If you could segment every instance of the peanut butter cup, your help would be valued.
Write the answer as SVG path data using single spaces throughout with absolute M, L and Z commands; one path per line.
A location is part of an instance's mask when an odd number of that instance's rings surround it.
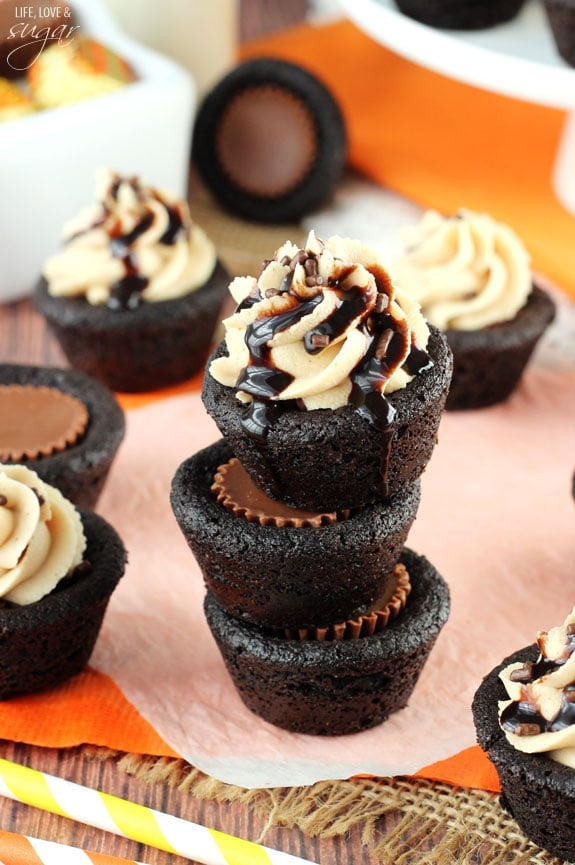
M 0 414 L 2 421 L 0 428 L 0 461 L 18 462 L 32 460 L 61 451 L 79 441 L 87 426 L 89 420 L 87 408 L 81 401 L 70 395 L 55 389 L 42 386 L 24 385 L 0 385 Z
M 233 458 L 225 464 L 219 467 L 214 477 L 214 482 L 211 488 L 220 504 L 227 510 L 236 516 L 240 516 L 251 522 L 257 522 L 261 525 L 298 528 L 307 527 L 316 527 L 335 523 L 338 518 L 337 512 L 316 512 L 291 507 L 280 501 L 271 499 L 255 485 L 237 458 Z M 342 517 L 349 516 L 349 511 L 344 511 Z

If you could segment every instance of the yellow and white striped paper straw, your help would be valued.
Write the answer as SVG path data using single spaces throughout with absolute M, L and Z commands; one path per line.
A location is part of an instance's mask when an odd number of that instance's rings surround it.
M 101 853 L 86 851 L 76 847 L 65 845 L 28 836 L 0 830 L 0 864 L 5 865 L 141 865 L 141 863 Z
M 140 843 L 208 865 L 312 865 L 307 860 L 220 832 L 150 808 L 0 758 L 0 795 L 41 809 L 130 839 Z

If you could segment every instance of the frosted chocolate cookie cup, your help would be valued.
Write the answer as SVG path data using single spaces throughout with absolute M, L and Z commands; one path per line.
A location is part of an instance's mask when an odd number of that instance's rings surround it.
M 453 354 L 454 372 L 446 403 L 446 410 L 461 410 L 487 407 L 506 401 L 515 391 L 539 341 L 555 316 L 555 307 L 549 295 L 534 285 L 526 303 L 513 319 L 474 331 L 446 330 L 446 337 Z
M 259 277 L 236 278 L 229 287 L 238 305 L 235 313 L 224 321 L 227 336 L 208 362 L 202 393 L 205 406 L 254 483 L 272 497 L 293 506 L 318 510 L 354 509 L 386 499 L 421 475 L 432 453 L 452 371 L 451 353 L 443 335 L 427 326 L 416 303 L 395 288 L 373 250 L 359 242 L 335 237 L 324 242 L 311 233 L 303 250 L 286 243 L 263 267 Z
M 121 540 L 115 531 L 103 518 L 89 511 L 78 511 L 54 488 L 44 484 L 36 474 L 23 466 L 0 466 L 0 524 L 2 528 L 0 591 L 0 699 L 47 689 L 64 682 L 84 669 L 93 651 L 111 595 L 124 572 L 126 553 Z
M 441 629 L 449 615 L 449 593 L 446 583 L 426 559 L 405 549 L 400 559 L 409 573 L 412 589 L 404 609 L 380 631 L 372 636 L 340 640 L 295 640 L 276 635 L 268 629 L 242 622 L 231 616 L 209 592 L 204 607 L 207 620 L 229 673 L 242 700 L 251 711 L 270 723 L 293 732 L 317 735 L 344 735 L 368 729 L 385 721 L 390 715 L 406 706 Z
M 426 320 L 444 332 L 453 355 L 453 375 L 446 403 L 446 410 L 478 409 L 503 402 L 515 391 L 538 342 L 555 317 L 555 306 L 548 294 L 533 283 L 529 256 L 520 239 L 510 227 L 496 221 L 488 215 L 462 209 L 453 215 L 445 217 L 435 211 L 427 211 L 419 224 L 403 230 L 405 252 L 392 266 L 395 281 L 419 302 Z
M 502 804 L 508 809 L 527 837 L 561 859 L 574 861 L 575 851 L 575 607 L 561 625 L 538 633 L 536 643 L 513 654 L 486 676 L 474 697 L 473 712 L 478 742 L 496 767 L 502 790 Z
M 3 363 L 0 367 L 0 405 L 3 421 L 0 431 L 0 463 L 18 463 L 23 461 L 45 481 L 56 487 L 78 507 L 92 509 L 96 506 L 125 433 L 125 415 L 111 391 L 103 384 L 76 370 Z
M 34 305 L 47 321 L 70 364 L 121 392 L 143 392 L 162 388 L 188 380 L 204 367 L 230 279 L 205 233 L 192 222 L 187 204 L 136 180 L 106 173 L 100 180 L 99 204 L 66 227 L 64 249 L 47 260 L 34 294 Z
M 276 629 L 327 626 L 365 612 L 386 590 L 419 505 L 419 483 L 410 484 L 390 499 L 388 505 L 374 504 L 356 513 L 307 513 L 275 503 L 258 490 L 244 473 L 238 491 L 227 478 L 217 485 L 225 491 L 232 487 L 232 505 L 218 501 L 218 493 L 212 488 L 220 466 L 226 466 L 232 455 L 229 445 L 222 440 L 190 458 L 180 466 L 172 482 L 171 504 L 181 530 L 200 566 L 208 589 L 233 617 Z M 248 505 L 237 510 L 239 498 Z M 258 508 L 263 515 L 253 517 Z

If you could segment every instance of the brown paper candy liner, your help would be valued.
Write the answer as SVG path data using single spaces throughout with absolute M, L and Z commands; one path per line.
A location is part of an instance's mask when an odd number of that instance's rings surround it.
M 31 385 L 0 385 L 0 461 L 9 462 L 24 462 L 60 452 L 73 445 L 82 437 L 88 425 L 89 417 L 86 406 L 78 399 L 68 394 L 53 388 Z
M 285 635 L 288 639 L 325 641 L 358 639 L 371 636 L 385 628 L 391 619 L 395 619 L 404 608 L 411 590 L 411 585 L 407 569 L 402 563 L 398 563 L 394 568 L 395 586 L 389 599 L 383 603 L 379 600 L 375 602 L 373 609 L 353 619 L 320 628 L 310 627 L 299 629 L 286 629 Z
M 321 513 L 291 507 L 282 502 L 270 498 L 255 485 L 237 458 L 233 458 L 228 462 L 218 467 L 211 488 L 218 502 L 228 511 L 251 522 L 256 522 L 263 526 L 302 528 L 314 528 L 332 524 L 349 516 L 348 510 Z

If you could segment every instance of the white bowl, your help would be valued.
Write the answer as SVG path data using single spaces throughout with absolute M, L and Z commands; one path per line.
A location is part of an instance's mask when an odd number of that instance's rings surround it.
M 143 180 L 182 197 L 187 195 L 192 126 L 196 105 L 196 88 L 189 73 L 172 61 L 137 43 L 121 32 L 98 0 L 75 0 L 73 7 L 80 28 L 78 34 L 89 35 L 112 49 L 132 66 L 139 79 L 114 93 L 60 108 L 41 111 L 0 125 L 0 303 L 16 300 L 30 293 L 40 274 L 45 258 L 60 248 L 62 225 L 81 209 L 94 203 L 96 169 L 103 166 L 124 174 L 140 176 Z

